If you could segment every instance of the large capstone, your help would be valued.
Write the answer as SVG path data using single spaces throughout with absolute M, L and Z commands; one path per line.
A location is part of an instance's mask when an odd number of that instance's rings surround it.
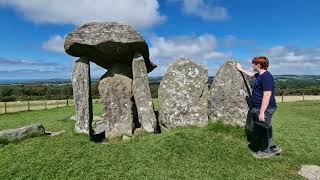
M 99 89 L 100 97 L 102 102 L 103 110 L 103 116 L 105 123 L 106 128 L 105 132 L 106 138 L 110 139 L 115 137 L 119 137 L 123 135 L 131 136 L 133 132 L 134 127 L 133 126 L 133 111 L 134 107 L 133 103 L 132 84 L 132 79 L 124 75 L 119 74 L 115 74 L 112 76 L 103 78 L 99 83 Z
M 148 76 L 146 67 L 145 62 L 142 56 L 138 55 L 134 58 L 132 67 L 133 77 L 133 92 L 135 103 L 136 103 L 139 120 L 140 123 L 143 129 L 148 132 L 155 132 L 156 126 L 156 122 L 157 122 L 155 114 L 153 110 L 152 100 L 149 85 Z
M 92 105 L 91 88 L 90 67 L 89 60 L 86 58 L 80 58 L 80 59 L 76 61 L 73 68 L 72 77 L 72 82 L 73 92 L 75 107 L 76 116 L 75 131 L 77 133 L 83 133 L 90 134 L 91 136 L 92 128 L 92 120 L 93 116 L 92 111 Z
M 250 108 L 250 96 L 251 92 L 250 87 L 246 78 L 242 73 L 237 70 L 235 61 L 229 61 L 222 65 L 214 78 L 209 92 L 208 106 L 209 110 L 209 120 L 213 122 L 220 121 L 226 124 L 244 126 L 246 125 L 247 120 Z
M 173 128 L 179 126 L 185 126 L 189 125 L 200 126 L 205 126 L 208 122 L 207 104 L 208 92 L 208 87 L 207 83 L 208 77 L 208 73 L 207 69 L 200 65 L 194 63 L 188 58 L 180 58 L 174 63 L 170 65 L 163 79 L 160 84 L 158 92 L 159 108 L 159 119 L 160 125 L 162 129 Z
M 131 64 L 135 53 L 140 53 L 143 55 L 147 68 L 148 72 L 150 72 L 157 66 L 151 62 L 149 58 L 149 51 L 148 46 L 143 37 L 132 27 L 128 25 L 115 22 L 108 22 L 102 23 L 93 22 L 85 24 L 70 34 L 66 37 L 64 46 L 65 50 L 69 55 L 77 57 L 89 57 L 91 61 L 102 67 L 107 69 L 115 64 Z

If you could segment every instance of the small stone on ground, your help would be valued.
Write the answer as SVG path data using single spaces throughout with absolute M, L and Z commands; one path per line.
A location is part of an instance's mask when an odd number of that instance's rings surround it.
M 299 175 L 304 177 L 305 178 L 309 180 L 320 180 L 320 166 L 314 165 L 302 165 L 299 171 L 298 172 Z

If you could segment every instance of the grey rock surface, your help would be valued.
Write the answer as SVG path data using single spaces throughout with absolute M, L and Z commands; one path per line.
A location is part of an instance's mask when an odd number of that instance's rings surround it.
M 203 126 L 207 125 L 208 121 L 207 105 L 208 91 L 208 73 L 207 69 L 200 65 L 194 63 L 188 58 L 180 58 L 174 63 L 170 65 L 165 75 L 160 84 L 158 92 L 159 110 L 159 122 L 162 129 L 175 128 L 173 127 L 182 126 L 192 125 L 199 126 Z
M 320 180 L 320 166 L 314 165 L 302 165 L 299 171 L 298 172 L 299 175 L 304 177 L 305 178 L 309 180 Z
M 132 69 L 133 73 L 133 84 L 132 86 L 133 94 L 135 101 L 137 109 L 139 120 L 140 123 L 143 129 L 148 132 L 155 132 L 157 120 L 153 109 L 152 101 L 149 84 L 148 77 L 148 75 L 146 67 L 145 62 L 142 56 L 137 55 L 137 56 L 133 61 Z
M 64 46 L 65 50 L 69 55 L 77 57 L 89 57 L 91 61 L 102 67 L 107 69 L 115 63 L 120 64 L 130 64 L 133 59 L 135 53 L 141 53 L 145 60 L 148 72 L 150 72 L 157 66 L 151 62 L 149 58 L 149 51 L 148 46 L 141 34 L 137 32 L 134 28 L 128 25 L 120 23 L 114 22 L 106 22 L 102 23 L 92 22 L 83 25 L 70 34 L 66 37 Z
M 66 131 L 64 130 L 61 131 L 53 132 L 49 135 L 52 137 L 59 136 L 66 133 Z
M 103 117 L 98 116 L 94 115 L 93 116 L 93 123 L 99 121 L 103 120 Z M 69 118 L 70 120 L 74 120 L 75 122 L 76 118 L 76 115 L 74 115 Z
M 99 84 L 99 91 L 103 109 L 103 117 L 106 124 L 106 128 L 105 132 L 106 134 L 106 138 L 122 137 L 120 136 L 125 135 L 131 136 L 133 129 L 133 104 L 132 83 L 132 79 L 126 76 L 118 74 L 113 75 L 115 76 L 110 77 L 106 77 L 101 80 Z
M 73 92 L 75 107 L 76 116 L 75 131 L 77 133 L 84 133 L 88 134 L 91 133 L 92 129 L 91 125 L 93 116 L 92 113 L 92 107 L 91 88 L 90 69 L 89 60 L 86 58 L 80 58 L 79 60 L 75 62 L 73 69 L 72 76 L 72 80 Z
M 250 108 L 249 104 L 251 93 L 250 86 L 247 81 L 245 76 L 241 75 L 243 74 L 237 70 L 235 61 L 229 61 L 222 65 L 214 78 L 209 92 L 208 106 L 209 110 L 209 121 L 215 122 L 217 121 L 221 121 L 226 124 L 244 126 L 246 125 L 248 115 Z
M 100 134 L 104 132 L 105 132 L 106 128 L 106 123 L 103 121 L 99 121 L 99 123 L 96 123 L 96 127 L 94 129 L 94 133 L 95 135 Z
M 32 125 L 31 125 L 15 129 L 11 129 L 0 131 L 0 139 L 5 139 L 9 141 L 11 141 L 21 139 L 30 136 L 40 136 L 45 134 L 45 129 L 42 124 L 34 124 Z

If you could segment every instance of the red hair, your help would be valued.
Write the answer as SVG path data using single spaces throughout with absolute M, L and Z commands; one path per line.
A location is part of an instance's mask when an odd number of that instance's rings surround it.
M 263 56 L 261 56 L 253 58 L 252 63 L 253 64 L 257 65 L 260 64 L 260 68 L 263 69 L 267 70 L 269 65 L 269 61 L 267 57 Z

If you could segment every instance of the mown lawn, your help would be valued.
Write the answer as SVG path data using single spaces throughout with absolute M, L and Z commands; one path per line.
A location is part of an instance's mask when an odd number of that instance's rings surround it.
M 77 135 L 73 133 L 74 122 L 67 119 L 75 113 L 72 107 L 61 108 L 44 111 L 38 111 L 24 112 L 12 114 L 0 115 L 0 130 L 19 127 L 30 124 L 40 122 L 50 131 L 67 130 L 66 134 L 56 137 L 37 137 L 0 146 L 0 179 L 24 178 L 49 179 L 131 179 L 223 179 L 227 178 L 234 179 L 299 179 L 297 172 L 301 164 L 311 164 L 320 165 L 320 101 L 307 101 L 303 102 L 280 103 L 274 118 L 274 136 L 276 141 L 283 149 L 283 154 L 266 160 L 257 160 L 252 157 L 252 153 L 248 146 L 245 134 L 243 129 L 216 124 L 212 124 L 204 128 L 196 128 L 192 127 L 180 128 L 160 134 L 142 134 L 128 141 L 117 140 L 111 143 L 91 143 L 85 135 Z M 101 114 L 101 107 L 96 105 L 93 112 L 97 115 Z

